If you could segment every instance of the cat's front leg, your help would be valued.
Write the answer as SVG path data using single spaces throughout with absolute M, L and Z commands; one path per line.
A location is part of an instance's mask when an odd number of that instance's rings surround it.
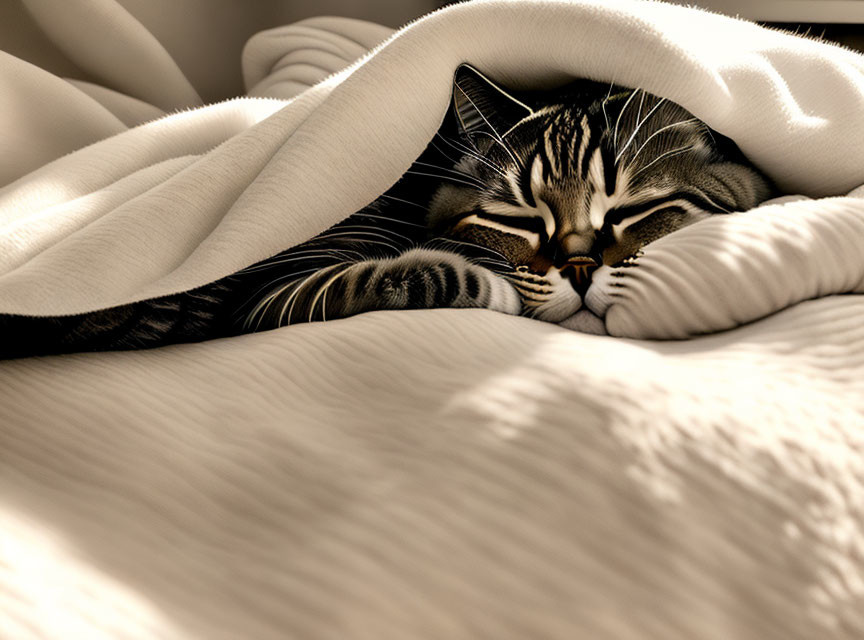
M 420 248 L 410 250 L 395 258 L 365 260 L 357 263 L 334 265 L 316 272 L 307 278 L 284 285 L 265 294 L 246 319 L 246 329 L 257 330 L 305 322 L 341 318 L 375 310 L 427 309 L 436 308 L 486 308 L 518 316 L 522 309 L 521 297 L 507 280 L 486 268 L 474 264 L 456 253 Z

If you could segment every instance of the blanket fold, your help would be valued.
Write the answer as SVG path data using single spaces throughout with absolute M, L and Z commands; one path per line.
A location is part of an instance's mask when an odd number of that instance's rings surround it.
M 783 190 L 815 196 L 841 195 L 864 182 L 864 135 L 856 116 L 864 107 L 861 57 L 841 48 L 760 28 L 748 22 L 656 3 L 494 2 L 456 6 L 411 24 L 365 57 L 285 103 L 235 102 L 172 115 L 95 144 L 28 175 L 0 191 L 0 217 L 13 225 L 4 229 L 4 271 L 0 273 L 0 311 L 35 315 L 76 313 L 185 290 L 210 282 L 309 238 L 373 200 L 400 176 L 433 135 L 446 109 L 452 72 L 465 59 L 512 86 L 546 86 L 576 75 L 641 87 L 679 102 L 720 132 L 730 136 Z M 285 99 L 360 55 L 389 32 L 362 22 L 323 18 L 259 34 L 247 45 L 244 70 L 255 92 Z M 610 318 L 642 317 L 623 310 L 609 313 L 612 331 L 636 337 L 680 337 L 731 326 L 730 319 L 755 318 L 777 305 L 759 305 L 741 314 L 709 309 L 698 323 L 691 314 L 653 330 Z M 75 182 L 107 163 L 118 164 L 130 188 L 128 199 L 103 198 Z M 100 209 L 98 225 L 91 225 L 94 207 L 63 206 L 64 228 L 77 230 L 64 239 L 46 229 L 59 192 L 67 202 L 82 197 L 114 203 Z M 688 262 L 682 277 L 694 286 L 706 279 L 703 264 L 724 265 L 731 245 L 713 243 L 712 259 Z M 150 186 L 153 149 L 160 158 L 198 156 L 191 164 L 172 164 L 177 172 Z M 810 270 L 833 269 L 816 250 L 832 240 L 814 226 Z M 780 303 L 838 291 L 832 288 L 804 288 L 776 298 Z M 773 221 L 756 216 L 764 227 L 753 236 L 772 237 Z M 642 297 L 660 298 L 667 294 L 644 283 Z M 649 248 L 652 257 L 668 252 L 672 241 Z M 63 38 L 82 37 L 73 23 L 64 27 Z M 724 219 L 711 224 L 735 229 L 737 221 Z M 504 52 L 497 45 L 503 41 L 514 43 Z M 858 215 L 850 201 L 846 217 Z M 149 71 L 160 70 L 157 55 Z M 122 128 L 114 115 L 103 118 Z
M 149 31 L 118 3 L 71 0 L 59 4 L 50 0 L 23 0 L 24 6 L 51 41 L 80 67 L 113 88 L 164 110 L 200 106 L 202 102 L 200 97 L 168 53 Z
M 250 39 L 244 49 L 242 62 L 244 82 L 248 95 L 270 97 L 291 98 L 332 74 L 338 72 L 366 54 L 393 33 L 392 29 L 364 21 L 337 17 L 319 17 L 306 19 L 294 24 L 263 31 Z
M 864 283 L 864 63 L 857 53 L 693 9 L 632 0 L 478 0 L 446 8 L 394 32 L 361 22 L 322 18 L 265 32 L 249 40 L 242 62 L 249 96 L 199 107 L 195 90 L 137 22 L 113 0 L 46 0 L 23 0 L 38 23 L 106 86 L 67 81 L 0 53 L 0 313 L 47 315 L 76 313 L 194 288 L 304 241 L 373 200 L 396 181 L 433 136 L 448 106 L 453 70 L 466 60 L 508 86 L 542 89 L 576 76 L 643 88 L 678 102 L 737 143 L 791 197 L 687 227 L 646 247 L 635 268 L 595 275 L 625 283 L 588 302 L 604 319 L 583 316 L 582 329 L 624 337 L 586 335 L 551 324 L 479 310 L 380 312 L 226 339 L 144 351 L 20 359 L 0 363 L 0 636 L 21 639 L 80 637 L 131 640 L 395 638 L 602 640 L 861 640 L 864 632 L 864 300 Z M 113 37 L 128 43 L 136 59 L 115 59 L 103 46 Z
M 864 293 L 864 261 L 860 250 L 864 243 L 864 198 L 844 197 L 767 204 L 751 211 L 709 219 L 658 240 L 645 248 L 635 267 L 601 268 L 593 279 L 602 286 L 593 287 L 586 301 L 588 307 L 605 320 L 605 327 L 610 335 L 648 339 L 676 339 L 729 329 L 759 319 L 804 300 L 842 293 Z

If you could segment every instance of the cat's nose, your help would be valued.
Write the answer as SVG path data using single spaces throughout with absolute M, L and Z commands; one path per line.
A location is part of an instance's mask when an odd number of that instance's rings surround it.
M 591 282 L 591 276 L 596 269 L 600 266 L 600 260 L 595 257 L 582 255 L 580 256 L 568 256 L 566 264 L 561 270 L 562 276 L 565 275 L 570 279 L 571 284 L 576 292 L 583 298 Z

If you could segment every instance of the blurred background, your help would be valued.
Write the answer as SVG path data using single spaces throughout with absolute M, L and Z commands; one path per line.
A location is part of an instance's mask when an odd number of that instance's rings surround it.
M 243 94 L 240 60 L 241 50 L 249 37 L 262 30 L 287 24 L 312 16 L 333 15 L 363 19 L 396 28 L 445 4 L 436 0 L 316 0 L 312 2 L 296 0 L 98 0 L 120 4 L 155 36 L 178 64 L 206 102 Z M 42 34 L 28 13 L 25 0 L 0 0 L 0 49 L 32 63 L 63 77 L 93 81 Z M 224 67 L 225 75 L 217 78 L 211 73 L 214 66 Z
M 239 57 L 246 40 L 256 32 L 316 15 L 339 15 L 372 21 L 395 28 L 451 2 L 435 0 L 318 0 L 312 2 L 293 0 L 99 0 L 119 3 L 155 36 L 176 61 L 205 101 L 212 102 L 243 93 Z M 670 0 L 677 4 L 694 4 L 716 11 L 760 21 L 795 32 L 831 40 L 864 51 L 864 0 Z M 0 49 L 64 77 L 93 81 L 50 42 L 38 29 L 28 14 L 25 0 L 0 0 Z M 224 74 L 212 75 L 213 66 L 224 68 Z
M 864 51 L 864 0 L 666 0 L 675 4 L 699 6 L 717 12 L 749 19 L 797 33 L 826 39 L 860 51 Z

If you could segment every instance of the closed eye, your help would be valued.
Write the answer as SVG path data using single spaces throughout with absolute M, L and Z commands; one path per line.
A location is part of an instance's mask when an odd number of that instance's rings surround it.
M 612 208 L 607 211 L 604 221 L 606 225 L 614 226 L 632 218 L 642 218 L 649 214 L 668 206 L 687 204 L 708 213 L 728 213 L 728 209 L 722 207 L 702 194 L 681 191 L 632 205 Z
M 543 199 L 535 199 L 535 207 L 515 206 L 507 202 L 497 199 L 483 203 L 482 209 L 473 210 L 470 214 L 480 214 L 491 217 L 486 218 L 490 226 L 500 224 L 521 230 L 530 229 L 530 233 L 536 233 L 538 239 L 546 242 L 555 235 L 556 225 L 555 215 L 549 205 Z M 529 222 L 512 224 L 512 219 L 529 220 Z M 538 225 L 535 232 L 534 224 Z M 539 219 L 539 223 L 533 222 Z
M 602 231 L 609 239 L 613 239 L 617 242 L 626 230 L 638 225 L 647 218 L 665 213 L 686 214 L 691 207 L 684 207 L 680 206 L 678 201 L 664 202 L 650 209 L 629 215 L 622 220 L 615 222 L 611 222 L 609 217 L 606 218 Z
M 517 236 L 529 244 L 533 251 L 537 251 L 545 241 L 546 233 L 543 219 L 535 216 L 520 216 L 489 213 L 485 211 L 475 210 L 467 214 L 453 227 L 454 231 L 473 229 L 484 229 L 510 236 Z M 472 231 L 471 234 L 477 233 Z
M 539 236 L 543 242 L 548 241 L 545 221 L 540 216 L 512 216 L 483 212 L 476 215 L 479 219 L 493 222 L 499 225 L 533 233 Z

